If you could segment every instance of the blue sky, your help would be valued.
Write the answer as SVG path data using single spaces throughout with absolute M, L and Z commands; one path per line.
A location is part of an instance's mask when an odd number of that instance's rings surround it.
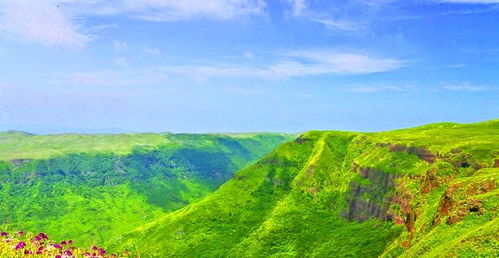
M 499 0 L 261 0 L 1 0 L 0 8 L 0 130 L 16 129 L 39 133 L 82 132 L 121 132 L 166 131 L 179 132 L 276 131 L 295 132 L 318 129 L 374 131 L 405 127 L 440 121 L 471 122 L 499 118 Z

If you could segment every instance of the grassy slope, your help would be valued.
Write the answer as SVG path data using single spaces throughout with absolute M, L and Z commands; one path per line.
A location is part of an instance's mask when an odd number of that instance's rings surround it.
M 202 200 L 171 213 L 154 222 L 138 228 L 115 242 L 115 249 L 132 249 L 143 256 L 204 257 L 236 256 L 241 257 L 269 256 L 284 257 L 331 257 L 336 256 L 369 257 L 380 255 L 393 256 L 436 255 L 440 254 L 472 256 L 478 252 L 490 255 L 497 251 L 497 201 L 498 168 L 479 168 L 492 167 L 499 154 L 499 120 L 481 123 L 460 125 L 446 123 L 380 133 L 308 132 L 295 141 L 281 146 L 255 164 L 238 172 L 236 176 L 215 192 Z M 341 215 L 350 209 L 347 200 L 353 196 L 363 203 L 382 203 L 384 198 L 392 201 L 389 212 L 399 223 L 381 221 L 371 214 L 371 219 L 361 222 L 346 219 Z M 379 188 L 390 185 L 377 185 L 360 175 L 361 168 L 375 169 L 386 180 L 389 174 L 396 175 L 396 188 L 385 190 Z M 454 185 L 464 189 L 451 196 L 451 209 L 446 213 L 442 211 L 443 193 Z M 408 147 L 424 147 L 436 155 L 435 161 L 427 162 L 420 155 Z M 484 213 L 467 212 L 467 202 L 471 199 L 479 199 Z M 353 192 L 356 181 L 369 190 L 361 196 L 355 196 Z M 467 184 L 473 189 L 487 181 L 490 189 L 476 193 L 466 189 Z M 445 223 L 455 216 L 461 218 L 455 223 Z M 390 144 L 405 146 L 391 149 Z M 369 213 L 365 209 L 353 213 Z M 449 244 L 456 249 L 445 249 Z
M 230 135 L 215 134 L 207 135 L 188 134 L 76 135 L 32 135 L 16 132 L 0 133 L 0 173 L 0 199 L 3 203 L 0 207 L 0 229 L 7 230 L 45 231 L 56 239 L 73 239 L 82 244 L 88 244 L 92 242 L 103 243 L 107 240 L 153 220 L 169 212 L 201 198 L 214 190 L 222 183 L 229 179 L 234 172 L 270 151 L 284 141 L 291 139 L 289 135 L 267 133 Z

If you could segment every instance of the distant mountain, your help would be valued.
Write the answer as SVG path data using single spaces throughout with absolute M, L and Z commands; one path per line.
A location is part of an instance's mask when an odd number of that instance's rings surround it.
M 497 257 L 499 245 L 499 119 L 487 122 L 471 124 L 444 123 L 379 133 L 363 133 L 328 131 L 309 131 L 292 142 L 284 144 L 254 164 L 240 171 L 230 180 L 213 193 L 201 200 L 168 214 L 152 223 L 144 225 L 116 240 L 112 248 L 119 250 L 130 250 L 143 257 L 373 257 L 378 256 L 427 257 Z
M 16 131 L 0 132 L 0 229 L 8 231 L 22 230 L 47 233 L 54 239 L 71 239 L 80 244 L 104 243 L 108 240 L 154 220 L 170 212 L 202 198 L 232 177 L 233 173 L 266 154 L 280 144 L 293 139 L 293 135 L 271 133 L 239 134 L 116 134 L 94 135 L 73 134 L 51 135 L 34 135 Z

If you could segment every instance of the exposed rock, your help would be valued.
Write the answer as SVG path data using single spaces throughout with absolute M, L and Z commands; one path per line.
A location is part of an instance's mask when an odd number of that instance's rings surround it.
M 350 185 L 350 195 L 347 199 L 348 206 L 348 210 L 343 210 L 342 216 L 350 219 L 354 219 L 360 222 L 364 221 L 370 218 L 378 218 L 385 221 L 393 219 L 392 217 L 388 212 L 393 196 L 392 192 L 395 188 L 395 179 L 399 176 L 396 174 L 388 173 L 370 168 L 360 168 L 359 173 L 361 177 L 370 181 L 370 184 L 363 184 L 353 181 Z

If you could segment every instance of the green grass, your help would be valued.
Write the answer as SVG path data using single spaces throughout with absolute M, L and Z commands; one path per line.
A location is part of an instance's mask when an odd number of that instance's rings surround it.
M 0 230 L 22 230 L 38 232 L 43 231 L 57 239 L 75 239 L 79 244 L 87 245 L 95 242 L 101 244 L 146 223 L 153 221 L 165 214 L 200 199 L 213 191 L 230 178 L 234 172 L 244 167 L 269 152 L 282 142 L 292 139 L 290 135 L 268 133 L 231 136 L 222 134 L 133 134 L 111 135 L 30 135 L 17 132 L 0 133 L 0 167 Z
M 430 256 L 492 257 L 497 253 L 497 205 L 498 201 L 497 182 L 497 168 L 492 168 L 499 151 L 499 120 L 473 124 L 457 124 L 445 123 L 379 133 L 361 133 L 314 131 L 307 132 L 295 141 L 284 144 L 256 163 L 238 172 L 235 177 L 224 184 L 216 191 L 199 201 L 166 215 L 155 221 L 139 227 L 114 241 L 111 247 L 117 250 L 130 249 L 145 257 L 323 257 Z M 387 213 L 403 218 L 402 225 L 380 220 L 377 213 L 368 209 L 372 204 L 389 206 Z M 444 194 L 455 185 L 459 188 L 452 196 L 453 206 L 448 215 L 441 212 Z M 484 209 L 482 215 L 463 208 L 470 199 L 478 199 Z M 474 193 L 470 190 L 486 182 L 494 186 L 483 193 Z M 367 220 L 361 222 L 347 219 L 348 212 L 366 215 Z M 423 160 L 422 150 L 429 150 L 435 157 L 434 164 Z M 456 216 L 465 211 L 456 224 L 446 224 L 450 217 Z M 361 169 L 370 169 L 365 179 L 361 173 Z M 353 201 L 360 205 L 354 209 L 349 205 Z M 363 190 L 363 195 L 356 195 L 357 188 Z M 397 145 L 406 147 L 389 149 Z

